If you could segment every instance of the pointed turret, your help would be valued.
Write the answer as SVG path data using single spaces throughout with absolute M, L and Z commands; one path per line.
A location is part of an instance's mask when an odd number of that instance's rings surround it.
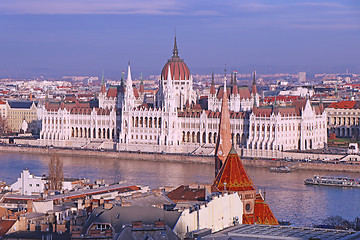
M 233 70 L 232 82 L 231 87 L 232 91 L 231 93 L 236 96 L 238 95 L 238 87 L 236 81 L 236 73 L 238 72 L 234 71 Z
M 321 114 L 322 112 L 323 114 L 324 108 L 323 101 L 322 100 L 322 96 L 320 96 L 319 109 Z
M 275 115 L 277 115 L 279 111 L 278 110 L 277 98 L 275 95 L 274 102 L 272 110 Z
M 106 93 L 106 86 L 104 78 L 104 71 L 102 74 L 101 90 L 100 92 L 104 94 Z
M 215 95 L 216 93 L 215 85 L 214 78 L 214 72 L 212 72 L 212 79 L 210 89 L 210 93 L 211 95 Z
M 142 72 L 141 75 L 140 84 L 139 91 L 141 94 L 144 93 L 144 85 L 142 76 Z
M 178 57 L 178 51 L 176 37 L 176 33 L 175 36 L 174 43 L 173 56 Z
M 256 78 L 256 71 L 254 71 L 253 74 L 252 90 L 251 92 L 253 95 L 257 94 Z
M 226 76 L 225 74 L 224 83 L 224 90 L 222 98 L 221 113 L 220 119 L 219 128 L 217 139 L 215 150 L 215 176 L 216 176 L 220 169 L 222 164 L 225 160 L 230 150 L 232 145 L 231 138 L 231 134 L 230 117 L 228 99 L 226 81 Z
M 125 106 L 131 109 L 134 107 L 134 103 L 135 99 L 133 86 L 131 74 L 130 62 L 129 61 L 128 68 L 128 73 L 126 85 L 125 95 L 125 99 L 127 102 L 127 104 Z
M 170 65 L 169 64 L 168 69 L 168 74 L 167 79 L 168 81 L 167 82 L 168 86 L 172 86 L 171 70 Z

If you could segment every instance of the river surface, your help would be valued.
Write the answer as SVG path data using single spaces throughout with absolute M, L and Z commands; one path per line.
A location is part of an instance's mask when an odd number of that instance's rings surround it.
M 278 220 L 289 221 L 296 226 L 311 226 L 315 224 L 320 224 L 323 219 L 329 216 L 341 216 L 348 220 L 353 221 L 355 217 L 360 217 L 360 188 L 346 188 L 319 186 L 305 186 L 303 181 L 316 175 L 348 176 L 354 178 L 360 178 L 360 174 L 352 173 L 342 173 L 298 170 L 291 173 L 274 173 L 265 168 L 247 167 L 248 173 L 256 186 L 266 192 L 266 200 Z M 153 188 L 161 186 L 176 186 L 198 182 L 211 184 L 214 178 L 214 166 L 202 164 L 155 162 L 131 160 L 121 160 L 101 158 L 62 157 L 65 177 L 84 177 L 92 180 L 103 179 L 110 183 L 122 180 L 130 184 L 148 185 Z M 28 168 L 32 174 L 40 176 L 48 173 L 48 164 L 50 160 L 50 156 L 26 154 L 0 153 L 0 181 L 4 181 L 8 184 L 15 182 L 23 169 Z

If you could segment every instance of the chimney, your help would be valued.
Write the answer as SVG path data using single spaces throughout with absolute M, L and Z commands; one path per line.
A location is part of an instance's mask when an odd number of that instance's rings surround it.
M 105 203 L 104 205 L 104 209 L 111 209 L 113 206 L 113 204 L 109 203 Z
M 133 221 L 132 224 L 132 228 L 137 229 L 138 229 L 142 228 L 143 224 L 142 221 Z
M 33 211 L 33 201 L 32 200 L 28 200 L 27 203 L 27 211 L 28 213 L 32 213 Z
M 165 228 L 165 222 L 163 221 L 155 221 L 155 228 Z

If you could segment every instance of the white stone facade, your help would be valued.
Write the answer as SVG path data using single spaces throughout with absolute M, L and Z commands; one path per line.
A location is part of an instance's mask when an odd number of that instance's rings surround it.
M 15 183 L 11 185 L 11 187 L 12 191 L 16 191 L 23 195 L 26 195 L 39 194 L 44 192 L 44 188 L 46 181 L 41 178 L 43 177 L 38 177 L 31 174 L 30 173 L 28 169 L 26 169 L 21 172 L 21 175 Z
M 298 106 L 280 107 L 275 106 L 255 109 L 250 115 L 249 126 L 249 136 L 247 144 L 247 149 L 256 151 L 261 150 L 278 150 L 282 151 L 291 150 L 301 150 L 320 149 L 326 147 L 327 137 L 327 121 L 326 112 L 322 110 L 319 106 L 311 106 L 310 101 L 306 100 L 307 101 L 298 101 Z

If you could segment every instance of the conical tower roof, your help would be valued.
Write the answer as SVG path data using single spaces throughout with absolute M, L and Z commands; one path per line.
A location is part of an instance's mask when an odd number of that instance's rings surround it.
M 226 78 L 225 76 L 224 85 L 224 93 L 222 99 L 221 113 L 219 127 L 218 135 L 216 144 L 215 149 L 215 176 L 216 176 L 222 164 L 225 160 L 232 146 L 231 138 L 231 134 L 230 115 L 229 110 L 228 97 L 226 83 Z
M 255 190 L 255 186 L 253 184 L 252 180 L 251 180 L 242 164 L 241 160 L 234 147 L 232 147 L 224 163 L 216 177 L 212 185 L 212 187 L 220 191 L 244 191 Z

